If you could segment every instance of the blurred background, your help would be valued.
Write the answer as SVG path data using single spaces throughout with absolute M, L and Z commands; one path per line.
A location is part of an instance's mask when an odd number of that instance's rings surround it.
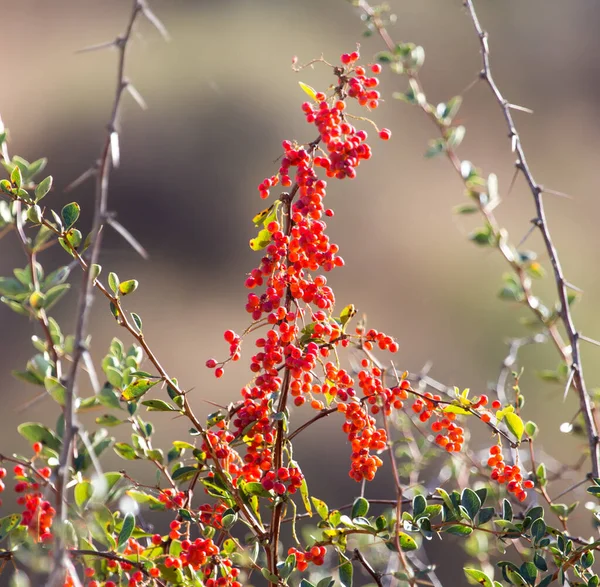
M 166 369 L 188 389 L 199 414 L 214 410 L 204 399 L 226 404 L 236 399 L 249 374 L 242 359 L 218 382 L 204 366 L 207 357 L 225 358 L 224 329 L 242 331 L 248 322 L 243 281 L 259 259 L 246 244 L 253 235 L 252 217 L 264 207 L 255 186 L 276 171 L 282 138 L 311 141 L 315 132 L 305 124 L 299 105 L 304 99 L 298 80 L 322 90 L 332 81 L 326 66 L 293 73 L 292 56 L 303 63 L 321 55 L 334 62 L 360 42 L 364 61 L 384 47 L 377 37 L 363 39 L 359 12 L 343 0 L 152 1 L 150 5 L 172 35 L 167 44 L 147 21 L 140 21 L 127 61 L 127 75 L 150 107 L 144 112 L 126 94 L 121 119 L 121 167 L 111 175 L 109 207 L 149 251 L 151 260 L 144 263 L 120 237 L 107 229 L 101 264 L 124 279 L 137 278 L 141 286 L 126 306 L 143 317 L 146 336 Z M 431 375 L 444 383 L 483 392 L 498 375 L 508 339 L 529 332 L 518 321 L 526 311 L 496 298 L 506 266 L 498 253 L 475 247 L 467 238 L 478 218 L 453 216 L 452 207 L 465 201 L 461 182 L 445 159 L 425 160 L 423 154 L 436 130 L 418 109 L 392 99 L 392 92 L 405 90 L 405 79 L 385 73 L 380 87 L 385 100 L 372 119 L 394 132 L 388 144 L 373 138 L 374 158 L 361 166 L 357 180 L 332 183 L 327 197 L 336 214 L 329 224 L 332 239 L 339 244 L 347 267 L 330 275 L 340 305 L 351 303 L 368 315 L 369 324 L 400 339 L 399 366 L 415 372 L 432 360 Z M 483 26 L 489 31 L 494 77 L 509 101 L 535 110 L 533 115 L 514 112 L 531 168 L 539 182 L 574 198 L 545 197 L 549 221 L 568 279 L 586 291 L 574 317 L 586 335 L 600 338 L 600 277 L 595 260 L 600 243 L 598 186 L 600 65 L 598 60 L 600 5 L 595 1 L 481 0 L 476 4 Z M 82 222 L 90 224 L 94 184 L 88 182 L 67 195 L 62 190 L 100 156 L 116 83 L 116 52 L 107 50 L 76 55 L 76 49 L 113 39 L 124 30 L 131 4 L 125 0 L 22 0 L 2 3 L 4 79 L 0 100 L 0 113 L 11 134 L 10 151 L 31 161 L 46 155 L 56 190 L 45 201 L 56 209 L 74 199 L 82 205 Z M 460 0 L 394 0 L 389 2 L 398 21 L 390 30 L 395 40 L 423 45 L 427 54 L 421 78 L 430 101 L 437 103 L 458 94 L 475 79 L 480 68 L 479 43 Z M 485 171 L 498 174 L 503 202 L 497 213 L 517 244 L 526 233 L 534 214 L 531 197 L 521 177 L 507 196 L 515 164 L 501 114 L 488 89 L 481 83 L 468 91 L 458 117 L 468 130 L 459 154 Z M 17 420 L 55 422 L 55 406 L 46 400 L 19 413 L 19 408 L 39 391 L 11 378 L 10 369 L 22 369 L 33 351 L 29 340 L 37 328 L 2 305 L 0 351 L 0 446 L 3 453 L 27 449 L 14 430 Z M 559 425 L 578 410 L 573 395 L 562 405 L 563 386 L 541 383 L 535 371 L 556 368 L 559 356 L 549 344 L 522 349 L 523 388 L 528 400 L 523 415 L 540 423 L 543 448 L 557 460 L 571 462 L 583 446 L 578 439 L 559 433 Z M 320 452 L 305 469 L 314 494 L 347 502 L 358 488 L 347 477 L 349 450 L 339 430 L 341 423 L 327 419 L 300 440 L 298 459 Z M 102 299 L 95 300 L 92 325 L 94 357 L 100 362 L 113 336 L 122 337 Z M 0 276 L 25 265 L 19 242 L 10 234 L 0 244 Z M 164 447 L 187 432 L 186 424 L 152 414 Z M 590 388 L 600 381 L 600 349 L 584 346 L 585 375 Z M 66 333 L 72 330 L 76 287 L 53 311 Z M 389 497 L 392 487 L 384 472 L 368 491 L 370 497 Z M 48 271 L 65 261 L 64 251 L 54 248 L 41 259 Z M 551 282 L 538 284 L 538 293 L 550 304 L 555 290 Z M 536 234 L 527 241 L 526 248 L 543 250 Z M 123 467 L 116 457 L 105 467 Z M 586 496 L 573 492 L 565 502 Z

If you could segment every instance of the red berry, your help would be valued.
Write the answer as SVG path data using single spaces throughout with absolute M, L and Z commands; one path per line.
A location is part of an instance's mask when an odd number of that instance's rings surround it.
M 389 129 L 385 128 L 379 131 L 379 137 L 383 140 L 389 140 L 391 137 L 391 132 Z

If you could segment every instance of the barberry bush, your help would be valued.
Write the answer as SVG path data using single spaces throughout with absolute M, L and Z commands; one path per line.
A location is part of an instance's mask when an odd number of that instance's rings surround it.
M 306 136 L 284 138 L 277 166 L 257 179 L 256 197 L 266 207 L 252 218 L 254 229 L 249 242 L 257 261 L 244 278 L 246 322 L 234 325 L 223 316 L 224 340 L 205 364 L 225 389 L 230 363 L 243 362 L 248 378 L 236 401 L 201 418 L 190 405 L 191 382 L 180 383 L 164 366 L 144 334 L 144 322 L 135 309 L 136 278 L 123 279 L 99 262 L 103 231 L 117 225 L 108 210 L 109 177 L 119 158 L 118 116 L 124 93 L 141 98 L 125 75 L 126 54 L 137 20 L 146 18 L 164 35 L 166 30 L 144 0 L 135 0 L 123 34 L 111 44 L 118 52 L 117 88 L 100 161 L 83 177 L 95 177 L 95 204 L 83 210 L 76 201 L 56 210 L 52 204 L 52 176 L 43 177 L 46 159 L 31 162 L 11 153 L 8 131 L 0 126 L 1 158 L 7 177 L 0 181 L 0 229 L 24 250 L 25 266 L 0 279 L 1 302 L 35 326 L 34 354 L 16 377 L 40 389 L 55 403 L 56 426 L 22 421 L 17 430 L 32 446 L 27 454 L 0 453 L 0 491 L 14 491 L 16 507 L 7 499 L 0 522 L 0 565 L 13 585 L 237 587 L 247 585 L 321 587 L 361 585 L 449 585 L 425 552 L 430 541 L 464 546 L 464 581 L 489 587 L 566 585 L 594 587 L 600 583 L 593 566 L 600 541 L 573 533 L 568 523 L 579 514 L 595 533 L 600 507 L 599 443 L 596 408 L 584 380 L 579 343 L 595 341 L 577 330 L 570 310 L 579 292 L 565 277 L 546 219 L 543 195 L 555 193 L 535 181 L 511 113 L 522 108 L 506 100 L 492 77 L 488 39 L 471 0 L 463 3 L 480 43 L 482 64 L 476 80 L 488 86 L 505 119 L 516 169 L 526 179 L 537 212 L 531 228 L 540 232 L 544 248 L 540 255 L 513 240 L 494 214 L 501 201 L 496 175 L 460 157 L 458 150 L 466 129 L 455 121 L 463 98 L 457 95 L 440 104 L 431 104 L 419 76 L 426 55 L 422 46 L 394 41 L 386 26 L 393 20 L 386 8 L 355 0 L 369 35 L 379 35 L 383 50 L 376 55 L 362 55 L 359 44 L 335 59 L 323 56 L 303 64 L 295 57 L 291 64 L 303 81 L 288 114 L 306 120 Z M 423 372 L 410 374 L 402 363 L 403 338 L 373 325 L 352 304 L 340 307 L 327 276 L 345 266 L 339 248 L 326 233 L 339 195 L 348 181 L 360 181 L 360 166 L 377 165 L 371 144 L 379 142 L 377 153 L 393 148 L 392 132 L 369 119 L 387 95 L 412 105 L 434 124 L 437 132 L 424 156 L 446 158 L 464 184 L 465 200 L 455 212 L 480 216 L 482 224 L 469 238 L 478 246 L 496 251 L 508 265 L 500 297 L 529 309 L 532 336 L 512 340 L 497 385 L 478 391 L 444 385 Z M 537 443 L 538 425 L 524 416 L 526 389 L 521 389 L 517 355 L 521 346 L 549 341 L 557 348 L 560 368 L 542 374 L 579 398 L 580 408 L 569 431 L 578 429 L 587 443 L 585 454 L 570 465 L 579 480 L 554 498 L 554 482 L 562 473 L 545 464 L 542 449 Z M 346 447 L 348 476 L 356 497 L 352 503 L 327 503 L 314 494 L 294 449 L 323 418 L 338 431 L 337 442 Z M 93 295 L 105 301 L 94 308 L 113 320 L 116 334 L 96 374 L 88 325 Z M 73 333 L 65 333 L 50 311 L 68 291 L 75 269 L 83 274 Z M 158 446 L 148 412 L 166 412 L 178 417 L 179 435 L 167 446 Z M 547 258 L 556 301 L 544 302 L 534 291 L 534 280 L 545 276 L 540 258 Z M 392 495 L 371 499 L 368 484 L 378 475 L 391 477 Z M 64 266 L 43 267 L 43 251 L 56 243 L 64 250 Z M 314 90 L 308 82 L 315 67 L 323 68 L 331 75 L 330 86 Z M 141 482 L 129 467 L 135 460 L 157 474 L 153 484 Z M 106 473 L 102 461 L 113 450 L 124 462 L 121 470 Z M 381 90 L 379 76 L 386 68 L 398 75 L 391 89 Z M 585 510 L 567 498 L 583 487 L 590 499 Z M 130 441 L 116 441 L 108 431 L 117 426 L 130 429 Z M 80 213 L 93 217 L 92 230 L 85 236 L 80 226 Z M 82 425 L 82 413 L 97 412 L 94 428 Z M 143 249 L 119 223 L 118 230 L 143 254 Z M 469 442 L 475 430 L 489 442 Z M 393 100 L 385 101 L 385 110 L 397 107 Z

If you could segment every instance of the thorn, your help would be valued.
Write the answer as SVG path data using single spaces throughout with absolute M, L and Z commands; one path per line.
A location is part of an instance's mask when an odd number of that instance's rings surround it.
M 100 384 L 96 372 L 93 361 L 88 350 L 85 350 L 82 354 L 82 356 L 88 375 L 91 384 L 94 391 L 95 395 L 99 395 L 101 391 Z
M 84 47 L 75 51 L 76 54 L 91 52 L 108 48 L 115 47 L 118 45 L 118 39 L 107 42 L 97 44 Z
M 576 369 L 577 371 L 577 366 L 574 362 L 571 366 L 570 372 L 567 381 L 565 389 L 563 396 L 563 402 L 566 401 L 567 396 L 573 380 Z
M 471 81 L 459 94 L 459 96 L 463 96 L 468 92 L 476 85 L 481 81 L 481 77 L 479 75 L 478 77 Z
M 568 288 L 579 293 L 584 293 L 584 290 L 567 281 L 563 279 L 563 284 Z
M 127 229 L 112 216 L 107 216 L 106 222 L 131 245 L 131 246 L 143 259 L 147 260 L 149 259 L 149 255 L 145 248 L 139 243 Z
M 516 248 L 519 249 L 526 241 L 535 229 L 537 225 L 537 224 L 532 221 L 532 225 L 518 244 Z
M 143 14 L 146 18 L 158 31 L 166 42 L 170 42 L 170 36 L 166 28 L 157 16 L 145 4 L 142 7 Z
M 147 104 L 141 95 L 137 90 L 130 82 L 126 82 L 125 88 L 140 107 L 143 110 L 147 110 L 148 108 Z
M 86 181 L 91 177 L 96 174 L 97 168 L 97 164 L 87 170 L 69 184 L 64 188 L 64 192 L 67 193 L 78 187 L 78 186 L 82 184 Z
M 510 195 L 515 184 L 519 173 L 519 170 L 520 169 L 516 168 L 513 176 L 508 190 L 507 195 Z
M 591 344 L 598 346 L 600 346 L 600 342 L 594 339 L 588 337 L 584 335 L 580 334 L 579 336 L 580 340 L 582 340 Z
M 521 111 L 529 114 L 533 114 L 534 112 L 533 110 L 525 107 L 510 103 L 508 103 L 507 106 L 512 109 L 515 110 Z
M 540 186 L 540 190 L 544 193 L 568 199 L 573 199 L 573 197 L 568 194 L 554 190 L 549 189 L 545 188 L 542 186 Z
M 20 413 L 27 411 L 41 400 L 46 399 L 44 398 L 50 397 L 48 393 L 44 391 L 26 402 L 17 408 L 15 412 Z
M 516 134 L 512 134 L 511 141 L 511 151 L 514 153 L 516 151 L 518 142 L 518 137 Z
M 115 168 L 119 167 L 120 160 L 119 139 L 117 130 L 113 130 L 110 134 L 110 145 L 112 161 Z

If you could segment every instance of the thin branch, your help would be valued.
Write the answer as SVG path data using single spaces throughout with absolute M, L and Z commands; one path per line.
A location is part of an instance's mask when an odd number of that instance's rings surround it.
M 483 67 L 480 77 L 487 83 L 502 111 L 518 158 L 518 167 L 526 179 L 533 197 L 539 221 L 538 225 L 552 266 L 560 305 L 560 316 L 571 346 L 571 365 L 574 373 L 573 382 L 578 394 L 587 432 L 592 470 L 594 477 L 600 476 L 600 448 L 595 409 L 590 400 L 583 374 L 579 344 L 579 334 L 574 324 L 568 301 L 567 288 L 558 253 L 553 241 L 548 227 L 542 195 L 542 188 L 535 180 L 529 168 L 523 147 L 511 113 L 511 104 L 505 99 L 495 82 L 491 72 L 488 36 L 482 27 L 474 7 L 473 0 L 464 0 L 464 6 L 467 8 L 480 42 Z
M 355 548 L 353 552 L 353 558 L 359 562 L 370 576 L 371 576 L 378 587 L 383 587 L 381 580 L 381 574 L 375 571 L 373 568 L 364 557 L 358 548 Z
M 57 471 L 56 485 L 59 495 L 57 502 L 57 519 L 63 527 L 67 518 L 67 510 L 65 506 L 72 456 L 72 449 L 79 427 L 76 417 L 75 409 L 77 394 L 77 375 L 83 355 L 87 350 L 85 341 L 92 298 L 93 285 L 91 272 L 84 272 L 78 303 L 74 348 L 71 368 L 67 378 L 64 409 L 64 433 Z M 101 228 L 105 218 L 107 209 L 108 189 L 111 166 L 111 144 L 114 164 L 114 138 L 117 134 L 116 127 L 123 91 L 126 84 L 124 75 L 126 51 L 136 19 L 142 10 L 142 4 L 137 0 L 133 0 L 131 11 L 125 34 L 114 42 L 119 53 L 116 89 L 107 135 L 100 159 L 96 179 L 95 202 L 91 233 L 92 239 L 89 266 L 98 263 L 101 249 Z M 66 556 L 66 546 L 62 532 L 57 532 L 57 540 L 54 552 L 54 565 L 48 580 L 48 586 L 57 587 L 62 583 L 67 567 Z

